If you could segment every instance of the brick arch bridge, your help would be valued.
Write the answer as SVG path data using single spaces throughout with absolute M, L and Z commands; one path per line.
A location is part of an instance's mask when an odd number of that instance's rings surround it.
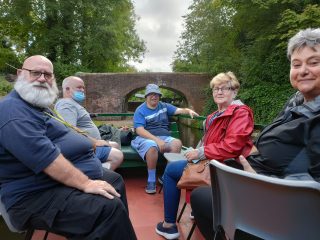
M 139 90 L 144 89 L 147 84 L 154 83 L 164 88 L 172 90 L 185 98 L 189 107 L 191 107 L 200 114 L 202 112 L 205 101 L 204 89 L 209 86 L 211 76 L 207 74 L 191 73 L 151 73 L 80 73 L 76 74 L 84 80 L 86 87 L 86 102 L 85 104 L 88 111 L 94 113 L 120 113 L 127 112 L 128 100 L 131 95 Z

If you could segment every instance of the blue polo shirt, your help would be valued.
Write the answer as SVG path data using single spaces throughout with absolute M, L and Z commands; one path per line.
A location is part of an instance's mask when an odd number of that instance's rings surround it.
M 51 117 L 44 113 L 49 110 L 34 107 L 26 102 L 18 95 L 16 91 L 13 91 L 0 101 L 0 175 L 1 193 L 2 199 L 7 209 L 30 194 L 45 190 L 59 185 L 60 183 L 54 180 L 42 171 L 47 167 L 57 158 L 60 153 L 76 167 L 86 174 L 90 179 L 98 179 L 102 177 L 102 167 L 100 162 L 94 155 L 92 142 L 86 137 L 77 133 Z

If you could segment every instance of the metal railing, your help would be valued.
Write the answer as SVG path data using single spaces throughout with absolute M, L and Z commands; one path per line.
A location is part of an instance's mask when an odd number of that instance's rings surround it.
M 134 113 L 90 113 L 90 115 L 92 118 L 97 117 L 133 117 L 134 115 Z M 264 125 L 255 123 L 254 125 L 254 129 L 260 131 L 266 126 Z M 174 117 L 185 119 L 192 119 L 190 116 L 191 115 L 187 115 L 181 114 L 183 115 L 178 115 Z M 206 116 L 195 116 L 193 119 L 196 120 L 200 121 L 204 121 L 206 118 Z

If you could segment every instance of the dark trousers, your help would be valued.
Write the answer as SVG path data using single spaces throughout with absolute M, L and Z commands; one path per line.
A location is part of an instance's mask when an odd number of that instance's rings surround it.
M 191 205 L 193 214 L 198 227 L 200 231 L 205 238 L 207 240 L 212 240 L 214 239 L 214 235 L 215 233 L 213 229 L 213 217 L 212 202 L 212 198 L 211 187 L 199 187 L 193 190 L 191 194 Z
M 122 177 L 117 173 L 110 171 L 105 171 L 102 179 L 111 184 L 121 194 L 121 198 L 108 199 L 102 196 L 93 194 L 89 194 L 70 188 L 63 186 L 56 187 L 47 191 L 35 194 L 9 209 L 8 213 L 12 219 L 14 224 L 20 227 L 32 227 L 36 229 L 48 230 L 73 240 L 81 240 L 112 239 L 135 240 L 136 236 L 129 217 L 124 183 Z

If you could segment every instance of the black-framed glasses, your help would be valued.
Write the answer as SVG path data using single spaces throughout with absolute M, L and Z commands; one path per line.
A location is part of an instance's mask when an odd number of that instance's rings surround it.
M 220 87 L 222 88 L 214 87 L 216 88 L 212 88 L 212 92 L 214 93 L 218 93 L 219 91 L 220 89 L 222 93 L 225 93 L 233 89 L 230 87 Z
M 31 78 L 36 79 L 40 78 L 43 73 L 45 79 L 48 80 L 48 81 L 53 79 L 54 78 L 54 74 L 52 73 L 44 72 L 33 70 L 28 69 L 24 68 L 21 69 L 24 70 L 29 71 L 30 75 Z

